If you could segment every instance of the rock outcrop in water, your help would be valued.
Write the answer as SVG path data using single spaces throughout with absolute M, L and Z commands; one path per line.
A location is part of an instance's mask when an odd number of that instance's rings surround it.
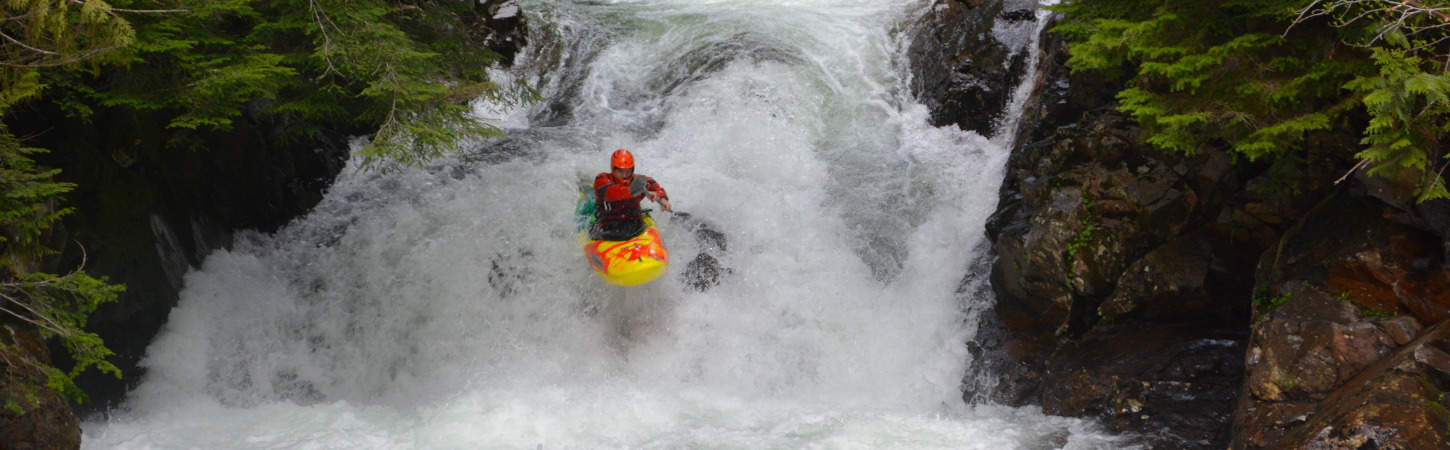
M 996 38 L 999 34 L 1022 35 L 1034 20 L 1035 1 L 967 0 L 939 1 L 933 5 L 933 11 L 914 31 L 909 51 L 914 78 L 913 91 L 931 110 L 931 122 L 936 126 L 955 124 L 965 130 L 974 131 L 985 136 L 993 136 L 1015 86 L 1019 84 L 1028 53 Z
M 1414 205 L 1388 181 L 1358 173 L 1341 183 L 1334 182 L 1354 166 L 1355 123 L 1312 137 L 1303 156 L 1270 163 L 1236 162 L 1220 150 L 1206 149 L 1190 157 L 1162 153 L 1139 142 L 1134 124 L 1114 110 L 1115 86 L 1093 73 L 1067 74 L 1063 44 L 1051 35 L 1044 38 L 1035 91 L 1025 111 L 996 212 L 987 227 L 998 257 L 991 274 L 998 301 L 971 347 L 979 362 L 967 379 L 969 400 L 1041 405 L 1048 414 L 1098 418 L 1111 431 L 1130 434 L 1157 448 L 1444 448 L 1450 417 L 1444 393 L 1450 385 L 1450 324 L 1450 271 L 1446 270 L 1450 208 L 1444 200 Z M 1012 79 L 1013 75 L 956 76 L 968 70 L 928 61 L 912 65 L 919 70 L 952 70 L 915 76 L 923 80 L 946 80 L 947 87 L 920 91 L 935 113 L 969 130 L 981 125 L 980 116 L 953 111 L 956 93 L 973 91 L 975 79 Z M 933 36 L 953 35 L 943 24 L 956 24 L 959 33 L 978 36 L 991 20 L 1008 20 L 992 2 L 940 2 L 921 27 Z M 914 59 L 981 51 L 989 46 L 915 50 Z M 915 40 L 915 45 L 955 45 L 962 40 L 938 39 Z

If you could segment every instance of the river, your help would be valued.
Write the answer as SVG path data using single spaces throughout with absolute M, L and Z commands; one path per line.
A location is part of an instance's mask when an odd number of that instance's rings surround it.
M 504 78 L 535 86 L 544 101 L 523 106 L 478 101 L 479 115 L 503 128 L 508 137 L 466 145 L 463 153 L 420 169 L 380 173 L 346 169 L 314 211 L 274 234 L 246 234 L 187 273 L 182 298 L 142 363 L 149 372 L 120 408 L 83 423 L 85 448 L 874 448 L 1025 449 L 1118 447 L 1120 440 L 1087 421 L 1043 415 L 1038 409 L 966 404 L 961 380 L 972 362 L 964 344 L 974 336 L 977 312 L 992 300 L 981 284 L 986 244 L 982 225 L 995 207 L 1011 136 L 991 140 L 953 127 L 935 128 L 908 89 L 906 28 L 930 6 L 921 0 L 677 0 L 521 1 L 535 28 L 531 49 Z M 579 180 L 607 169 L 609 153 L 618 147 L 634 151 L 638 172 L 656 178 L 694 223 L 657 213 L 674 265 L 664 278 L 646 286 L 619 289 L 593 276 L 577 245 L 571 218 Z M 682 280 L 682 268 L 700 252 L 712 252 L 724 269 L 716 285 L 701 291 Z M 727 237 L 725 248 L 709 248 L 691 236 L 691 224 L 703 223 Z

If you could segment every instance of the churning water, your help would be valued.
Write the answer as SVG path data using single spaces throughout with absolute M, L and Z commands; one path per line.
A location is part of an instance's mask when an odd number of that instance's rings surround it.
M 963 403 L 962 378 L 971 362 L 963 344 L 974 334 L 974 307 L 991 300 L 961 282 L 982 268 L 983 224 L 995 205 L 1007 153 L 1003 144 L 970 133 L 927 125 L 927 112 L 906 90 L 904 27 L 928 7 L 922 0 L 725 0 L 547 1 L 523 1 L 536 30 L 530 53 L 509 76 L 538 88 L 546 101 L 516 108 L 480 103 L 479 112 L 505 128 L 509 136 L 428 168 L 383 174 L 346 170 L 314 212 L 273 235 L 249 235 L 187 274 L 181 302 L 144 359 L 149 372 L 121 409 L 85 423 L 84 446 L 94 448 L 1098 448 L 1118 442 L 1086 422 L 1043 415 L 1036 410 Z M 663 279 L 639 288 L 610 287 L 592 275 L 579 250 L 571 218 L 578 180 L 605 169 L 610 150 L 633 149 L 641 172 L 660 180 L 677 208 L 727 236 L 724 248 L 704 248 L 684 224 L 658 214 L 675 265 Z M 708 249 L 724 267 L 717 285 L 700 292 L 680 278 L 686 263 Z

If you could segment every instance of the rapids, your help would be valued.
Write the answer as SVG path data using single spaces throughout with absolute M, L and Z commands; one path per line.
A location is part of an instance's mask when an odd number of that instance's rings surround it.
M 478 101 L 479 114 L 508 133 L 425 169 L 380 173 L 346 169 L 316 209 L 273 235 L 249 234 L 187 273 L 182 298 L 143 361 L 149 372 L 122 407 L 83 423 L 86 448 L 1104 448 L 1121 444 L 1090 422 L 1042 415 L 1037 409 L 965 404 L 962 389 L 977 309 L 991 300 L 978 285 L 987 248 L 982 225 L 995 206 L 1010 137 L 997 140 L 927 124 L 928 113 L 907 91 L 904 30 L 930 6 L 922 0 L 522 0 L 535 30 L 527 56 L 499 78 L 533 86 L 545 101 L 519 106 Z M 669 214 L 656 213 L 672 257 L 671 273 L 646 287 L 616 288 L 595 278 L 579 253 L 571 218 L 578 180 L 607 169 L 607 154 L 617 147 L 634 151 L 639 172 L 655 177 L 676 205 L 728 237 L 719 284 L 702 292 L 680 280 L 683 265 L 703 250 Z

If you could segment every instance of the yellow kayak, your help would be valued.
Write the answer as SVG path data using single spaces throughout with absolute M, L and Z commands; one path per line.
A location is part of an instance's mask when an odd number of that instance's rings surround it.
M 648 283 L 660 277 L 668 269 L 668 254 L 652 218 L 646 216 L 644 220 L 646 227 L 644 232 L 626 241 L 589 240 L 587 231 L 579 235 L 584 242 L 583 249 L 589 263 L 599 277 L 611 284 L 623 286 L 633 286 Z
M 589 239 L 589 229 L 592 224 L 593 208 L 593 197 L 581 194 L 579 204 L 576 210 L 576 218 L 579 222 L 579 236 L 587 261 L 599 277 L 611 284 L 623 286 L 633 286 L 648 283 L 658 278 L 666 272 L 668 267 L 668 253 L 652 218 L 647 215 L 643 218 L 645 227 L 644 231 L 630 239 L 622 241 L 594 240 Z

